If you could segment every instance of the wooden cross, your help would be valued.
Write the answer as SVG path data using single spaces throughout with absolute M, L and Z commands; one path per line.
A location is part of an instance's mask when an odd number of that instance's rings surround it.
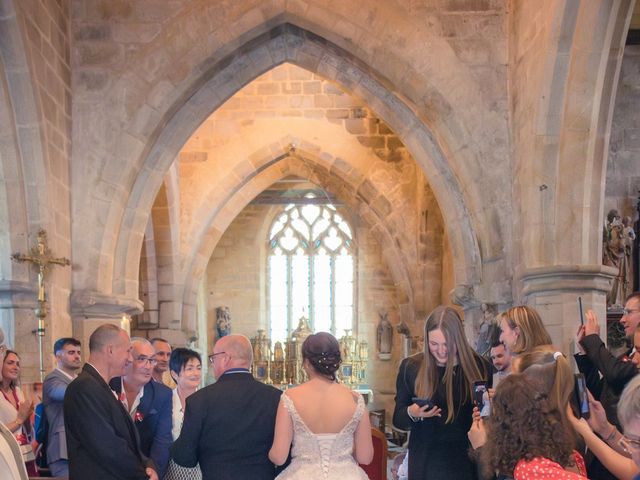
M 46 300 L 44 281 L 45 274 L 50 265 L 54 264 L 66 266 L 70 265 L 69 259 L 63 257 L 57 258 L 50 256 L 50 252 L 47 246 L 47 235 L 45 230 L 38 231 L 38 244 L 30 249 L 30 254 L 26 255 L 16 253 L 11 256 L 12 259 L 19 262 L 29 262 L 38 267 L 38 302 L 45 302 Z

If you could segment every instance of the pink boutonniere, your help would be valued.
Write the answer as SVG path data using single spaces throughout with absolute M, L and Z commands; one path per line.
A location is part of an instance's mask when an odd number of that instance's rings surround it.
M 126 400 L 126 396 L 124 392 L 121 392 L 119 395 L 119 401 L 124 402 Z
M 144 418 L 143 414 L 141 412 L 137 411 L 136 412 L 134 416 L 134 420 L 137 424 L 137 422 L 142 422 Z

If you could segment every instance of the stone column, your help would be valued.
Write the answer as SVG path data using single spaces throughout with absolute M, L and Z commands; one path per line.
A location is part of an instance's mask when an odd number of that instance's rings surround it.
M 143 310 L 143 302 L 137 299 L 122 296 L 105 294 L 86 290 L 76 290 L 71 293 L 70 306 L 72 317 L 74 336 L 82 342 L 83 357 L 87 358 L 89 353 L 89 337 L 96 328 L 103 324 L 108 323 L 123 327 L 130 324 L 131 315 L 140 314 Z
M 0 285 L 0 325 L 5 335 L 5 344 L 20 355 L 21 365 L 21 372 L 20 376 L 23 383 L 31 383 L 39 380 L 39 358 L 37 337 L 34 332 L 37 328 L 37 320 L 34 313 L 36 305 L 37 293 L 34 285 L 27 282 L 8 280 L 1 280 Z M 49 368 L 51 363 L 45 353 L 45 368 Z M 47 318 L 47 335 L 49 328 L 50 318 Z M 48 345 L 49 341 L 44 343 Z
M 574 354 L 574 348 L 573 341 L 580 322 L 577 298 L 581 295 L 584 310 L 592 309 L 596 314 L 601 324 L 601 336 L 606 342 L 606 295 L 610 288 L 611 281 L 617 272 L 615 268 L 599 265 L 558 265 L 534 268 L 525 270 L 521 276 L 522 286 L 522 296 L 524 303 L 538 310 L 556 346 L 566 354 Z

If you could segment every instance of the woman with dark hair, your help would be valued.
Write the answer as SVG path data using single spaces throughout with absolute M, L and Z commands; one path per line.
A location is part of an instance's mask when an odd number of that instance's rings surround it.
M 488 476 L 496 472 L 503 475 L 513 476 L 514 480 L 585 480 L 586 476 L 566 470 L 565 467 L 572 464 L 574 460 L 573 438 L 561 420 L 551 398 L 543 393 L 545 386 L 538 384 L 538 379 L 520 374 L 513 374 L 502 381 L 496 390 L 492 402 L 492 414 L 486 421 L 487 441 L 482 452 Z
M 551 338 L 542 321 L 541 317 L 535 309 L 527 306 L 516 306 L 499 315 L 499 320 L 501 331 L 500 340 L 505 346 L 510 353 L 516 355 L 540 345 L 547 345 L 552 343 Z
M 367 475 L 357 464 L 369 464 L 373 456 L 373 450 L 369 417 L 362 396 L 337 382 L 336 374 L 341 362 L 340 348 L 336 339 L 328 333 L 321 332 L 307 337 L 302 346 L 303 366 L 309 380 L 303 384 L 288 390 L 282 395 L 277 414 L 274 439 L 268 456 L 275 465 L 282 465 L 287 460 L 291 446 L 291 464 L 276 478 L 280 480 L 322 478 L 326 480 L 367 480 Z
M 467 433 L 472 422 L 473 398 L 473 384 L 477 381 L 491 382 L 491 368 L 488 361 L 478 355 L 467 342 L 462 322 L 456 311 L 449 307 L 439 306 L 426 318 L 424 352 L 405 359 L 401 364 L 396 383 L 396 401 L 393 423 L 398 428 L 411 431 L 409 439 L 409 480 L 471 480 L 476 478 L 475 467 L 468 455 L 469 444 Z
M 187 398 L 197 390 L 200 385 L 202 376 L 201 371 L 202 367 L 200 354 L 192 350 L 185 348 L 175 348 L 171 354 L 169 362 L 169 368 L 172 379 L 176 382 L 176 386 L 173 390 L 172 425 L 172 434 L 174 442 L 179 437 L 182 426 Z M 164 477 L 164 480 L 200 480 L 202 476 L 199 466 L 191 468 L 180 466 L 171 459 L 167 472 Z
M 18 384 L 20 369 L 20 359 L 17 353 L 7 349 L 4 353 L 0 378 L 0 422 L 12 432 L 19 444 L 29 475 L 38 476 L 33 449 L 30 443 L 33 431 L 30 421 L 31 414 L 33 410 L 33 403 L 25 399 L 24 395 Z

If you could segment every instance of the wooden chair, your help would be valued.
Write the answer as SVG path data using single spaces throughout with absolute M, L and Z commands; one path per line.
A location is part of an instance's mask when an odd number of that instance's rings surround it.
M 372 480 L 387 480 L 387 461 L 388 453 L 387 440 L 384 434 L 376 428 L 372 428 L 371 430 L 374 452 L 372 462 L 368 465 L 360 465 L 369 477 Z

